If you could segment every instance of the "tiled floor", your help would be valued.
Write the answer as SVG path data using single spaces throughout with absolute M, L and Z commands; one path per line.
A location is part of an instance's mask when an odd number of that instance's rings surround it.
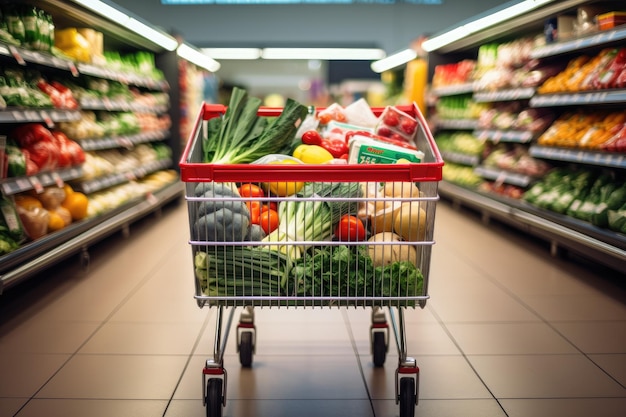
M 416 414 L 421 417 L 554 417 L 567 416 L 624 417 L 626 408 L 626 279 L 598 268 L 596 274 L 570 261 L 552 258 L 543 244 L 494 224 L 486 228 L 473 214 L 459 214 L 442 202 L 438 208 L 430 287 L 431 298 L 425 309 L 406 311 L 409 354 L 417 359 L 420 370 L 420 399 Z M 132 226 L 128 239 L 118 234 L 91 249 L 91 267 L 85 272 L 76 259 L 0 296 L 0 416 L 35 417 L 192 417 L 206 415 L 201 402 L 201 368 L 212 353 L 215 309 L 199 309 L 193 299 L 193 278 L 185 205 L 168 206 L 160 218 L 150 217 Z M 228 373 L 226 416 L 397 416 L 400 412 L 394 400 L 394 375 L 398 355 L 391 349 L 384 368 L 373 368 L 369 347 L 370 309 L 264 309 L 256 309 L 258 342 L 252 370 L 240 367 L 234 344 L 230 342 L 225 360 Z

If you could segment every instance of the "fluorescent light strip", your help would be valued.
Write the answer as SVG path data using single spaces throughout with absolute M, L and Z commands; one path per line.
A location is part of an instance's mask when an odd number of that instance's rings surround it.
M 181 43 L 176 50 L 178 56 L 202 68 L 206 69 L 211 72 L 215 72 L 219 69 L 221 65 L 216 61 L 212 58 L 200 51 L 184 43 Z
M 294 59 L 308 60 L 312 59 L 327 60 L 372 60 L 384 58 L 385 53 L 382 49 L 354 48 L 264 48 L 261 57 L 264 59 L 283 59 L 287 60 Z
M 174 51 L 178 45 L 178 41 L 172 36 L 164 32 L 160 31 L 133 18 L 114 7 L 107 4 L 99 0 L 73 0 L 73 1 L 126 28 L 169 51 Z
M 489 27 L 494 26 L 504 21 L 514 18 L 555 0 L 526 0 L 501 10 L 500 10 L 458 27 L 440 35 L 427 40 L 422 44 L 422 48 L 428 52 L 434 51 L 472 34 L 476 33 Z
M 202 51 L 209 56 L 215 59 L 232 60 L 251 60 L 260 59 L 262 51 L 258 48 L 203 48 Z
M 415 50 L 411 49 L 407 49 L 379 60 L 372 63 L 371 66 L 372 71 L 377 73 L 381 73 L 390 69 L 397 67 L 406 63 L 416 58 L 417 54 Z

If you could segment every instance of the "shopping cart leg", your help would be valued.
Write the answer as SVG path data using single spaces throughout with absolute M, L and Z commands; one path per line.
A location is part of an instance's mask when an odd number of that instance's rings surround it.
M 385 361 L 388 350 L 389 328 L 384 310 L 378 306 L 374 306 L 372 309 L 370 333 L 370 345 L 374 366 L 379 367 L 383 366 Z
M 245 367 L 251 367 L 256 345 L 256 328 L 254 322 L 254 312 L 252 306 L 246 306 L 242 312 L 237 327 L 237 331 L 236 335 L 237 339 L 237 349 L 239 353 L 240 361 L 241 365 Z
M 398 320 L 396 320 L 392 306 L 389 310 L 397 347 L 399 360 L 395 375 L 395 388 L 396 404 L 400 404 L 400 417 L 413 417 L 415 414 L 415 408 L 418 403 L 419 381 L 419 369 L 414 358 L 407 356 L 407 351 L 404 316 L 403 310 L 400 306 L 398 309 Z
M 219 305 L 217 309 L 213 359 L 208 359 L 202 373 L 202 392 L 203 403 L 206 408 L 207 413 L 207 417 L 221 417 L 222 413 L 222 407 L 226 405 L 227 377 L 227 373 L 223 366 L 223 358 L 228 337 L 234 314 L 235 308 L 231 308 L 225 328 L 223 330 L 223 306 Z

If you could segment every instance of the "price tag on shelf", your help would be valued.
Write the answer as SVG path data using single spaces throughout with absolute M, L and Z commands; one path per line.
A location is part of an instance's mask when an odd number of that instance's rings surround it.
M 10 47 L 9 45 L 9 50 L 11 54 L 17 62 L 20 65 L 25 66 L 26 64 L 25 60 L 23 58 L 20 53 L 17 49 L 16 47 L 11 45 Z
M 151 205 L 155 205 L 157 204 L 159 200 L 158 199 L 153 193 L 150 192 L 146 194 L 146 201 Z
M 55 125 L 51 117 L 46 111 L 42 110 L 39 113 L 41 117 L 44 121 L 46 125 L 49 129 L 53 129 Z
M 24 177 L 20 178 L 18 178 L 15 182 L 16 187 L 17 185 L 18 192 L 26 191 L 32 188 L 31 182 L 30 182 L 28 178 Z
M 68 67 L 73 77 L 79 77 L 79 72 L 74 62 L 69 61 L 68 63 Z
M 508 176 L 506 172 L 502 171 L 497 175 L 497 176 L 494 181 L 494 185 L 497 187 L 501 187 L 507 179 Z
M 12 111 L 12 113 L 11 113 L 14 120 L 19 122 L 21 121 L 25 121 L 25 117 L 23 112 L 21 111 Z
M 54 171 L 51 175 L 52 178 L 57 187 L 61 188 L 64 186 L 64 182 L 59 173 L 55 172 Z
M 32 187 L 35 191 L 38 195 L 39 194 L 43 193 L 44 189 L 44 187 L 40 181 L 38 177 L 34 176 L 33 177 L 29 177 L 30 183 Z

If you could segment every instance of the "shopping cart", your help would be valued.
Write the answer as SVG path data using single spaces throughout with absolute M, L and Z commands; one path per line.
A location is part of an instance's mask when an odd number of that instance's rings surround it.
M 399 357 L 395 376 L 395 395 L 401 417 L 413 416 L 418 402 L 419 370 L 415 359 L 407 356 L 404 315 L 404 308 L 424 307 L 428 298 L 428 285 L 438 184 L 441 179 L 443 162 L 426 122 L 416 106 L 398 106 L 401 110 L 414 116 L 419 124 L 414 145 L 425 154 L 421 163 L 308 165 L 302 164 L 202 164 L 202 141 L 206 139 L 207 120 L 225 114 L 226 106 L 203 104 L 180 161 L 181 177 L 185 183 L 190 229 L 190 244 L 194 261 L 195 298 L 199 307 L 209 306 L 217 308 L 213 358 L 208 359 L 202 371 L 202 398 L 208 416 L 220 416 L 226 403 L 227 373 L 224 367 L 224 352 L 236 308 L 243 307 L 236 331 L 236 341 L 241 366 L 248 367 L 252 365 L 257 340 L 253 307 L 294 307 L 301 308 L 323 306 L 352 308 L 371 307 L 370 347 L 374 366 L 383 366 L 391 337 L 386 313 L 387 309 Z M 226 222 L 218 225 L 198 221 L 212 207 L 217 210 L 240 207 L 243 203 L 249 208 L 256 204 L 275 204 L 283 209 L 293 204 L 333 207 L 333 225 L 346 210 L 358 215 L 372 235 L 382 235 L 386 239 L 336 240 L 327 231 L 323 240 L 306 240 L 310 235 L 297 233 L 285 241 L 242 239 L 222 215 L 210 220 Z M 298 189 L 297 195 L 242 196 L 225 190 L 246 184 L 263 185 L 281 184 Z M 320 236 L 319 226 L 309 215 L 292 222 Z M 258 116 L 278 116 L 283 109 L 260 107 Z M 402 217 L 403 239 L 397 239 L 399 228 L 394 229 L 395 217 Z M 286 209 L 282 212 L 295 216 L 298 211 Z M 384 109 L 372 109 L 379 116 Z

